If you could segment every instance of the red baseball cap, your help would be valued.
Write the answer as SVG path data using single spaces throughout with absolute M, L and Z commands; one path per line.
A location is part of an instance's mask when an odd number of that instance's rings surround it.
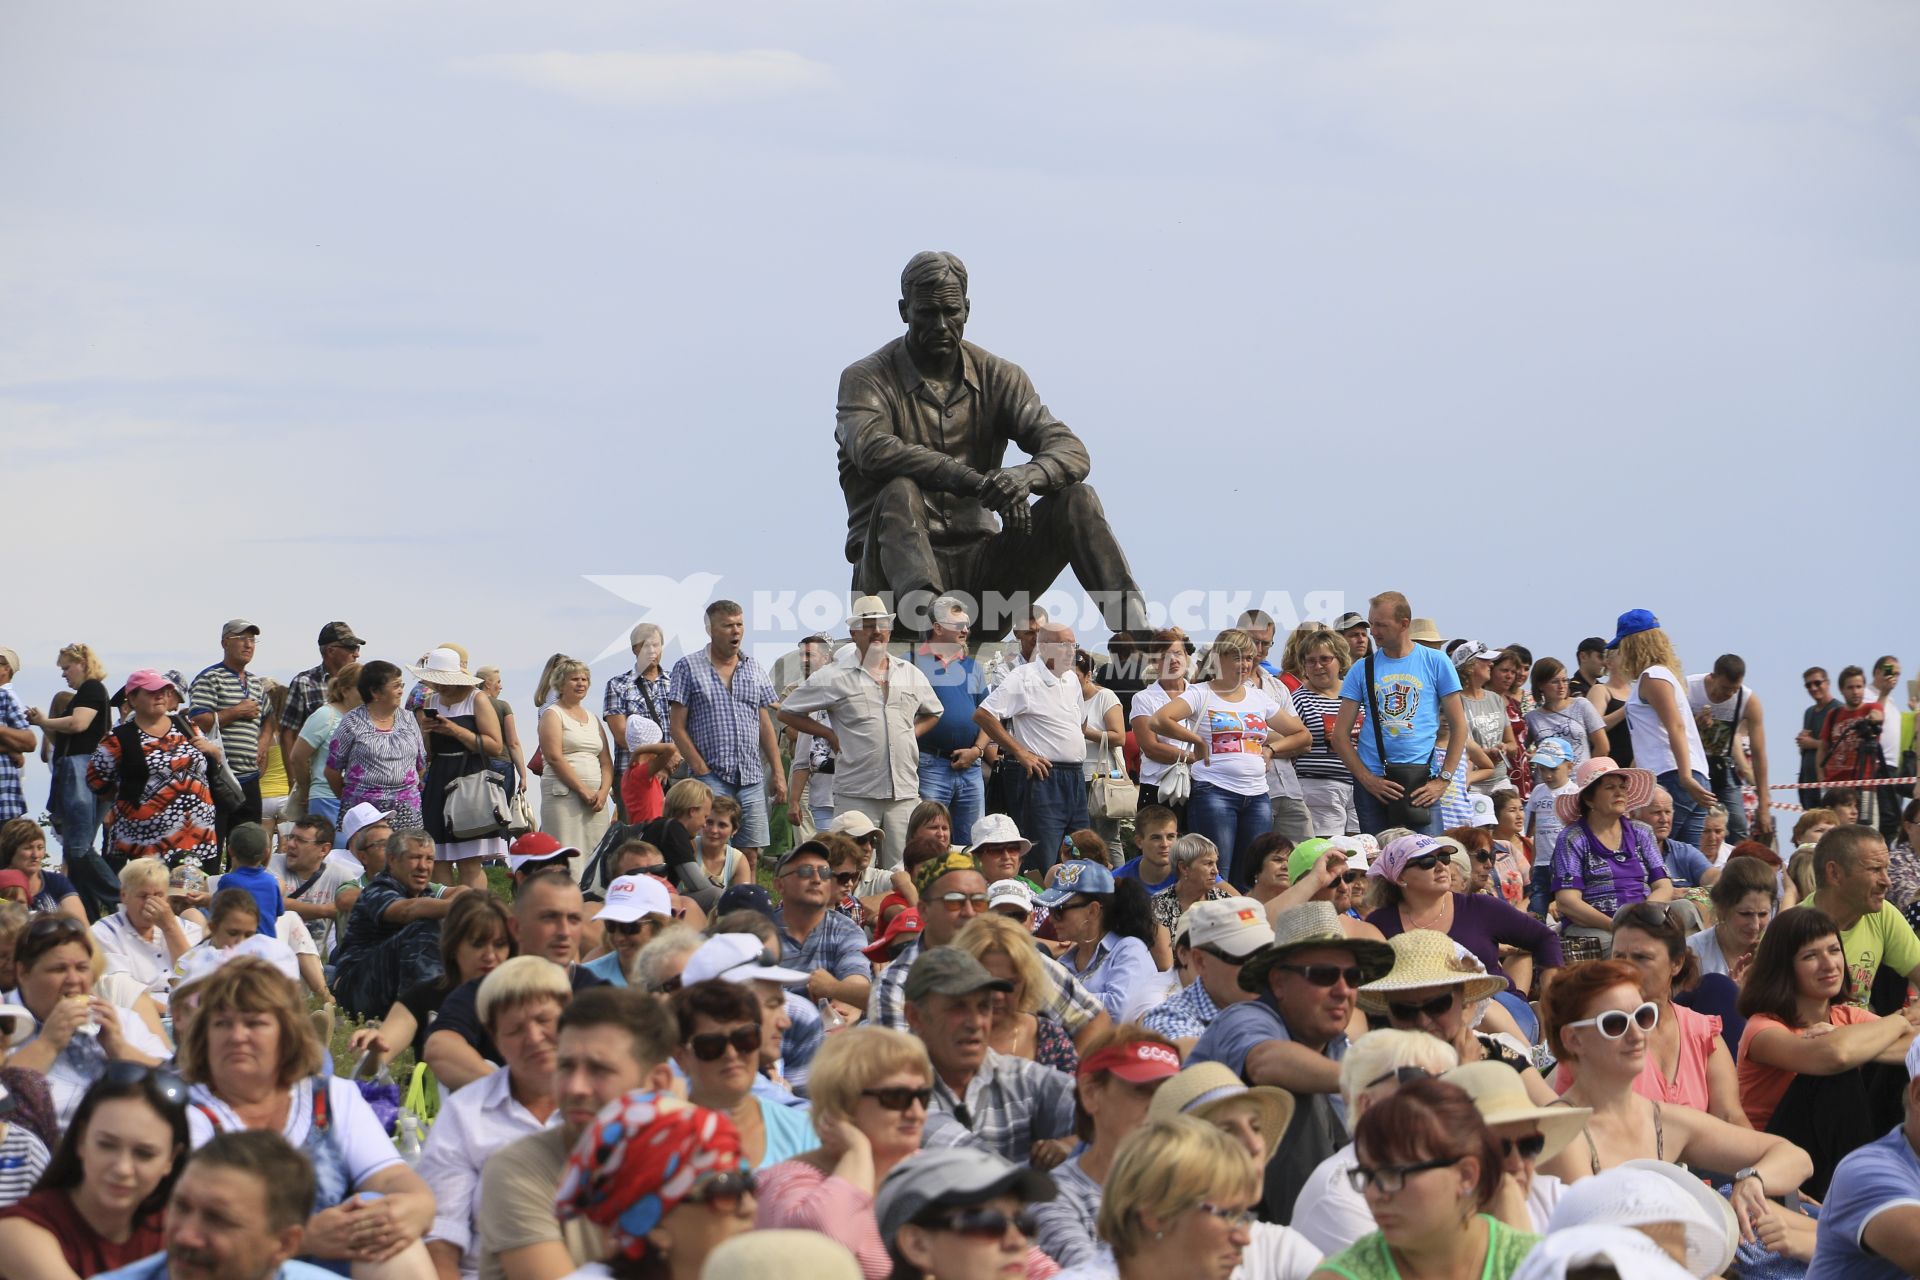
M 15 889 L 31 894 L 31 885 L 26 873 L 16 870 L 0 870 L 0 890 Z
M 863 953 L 871 960 L 889 959 L 895 945 L 910 935 L 919 935 L 924 929 L 923 919 L 917 908 L 908 908 L 895 915 L 878 938 L 870 945 L 863 949 Z
M 1129 1083 L 1145 1083 L 1167 1079 L 1179 1073 L 1181 1065 L 1178 1049 L 1155 1041 L 1137 1040 L 1107 1047 L 1081 1060 L 1078 1070 L 1078 1078 L 1083 1081 L 1100 1072 L 1108 1072 Z

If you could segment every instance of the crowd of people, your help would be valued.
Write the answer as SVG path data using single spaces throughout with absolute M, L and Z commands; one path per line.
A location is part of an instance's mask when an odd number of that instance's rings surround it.
M 526 740 L 496 670 L 443 643 L 406 665 L 374 658 L 348 623 L 321 628 L 317 662 L 283 684 L 253 669 L 261 628 L 234 618 L 199 675 L 142 667 L 116 682 L 84 643 L 54 655 L 67 689 L 45 710 L 15 697 L 18 652 L 0 655 L 0 1275 L 245 1280 L 329 1275 L 484 1280 L 669 1277 L 1375 1280 L 1387 1277 L 1876 1277 L 1920 1274 L 1920 817 L 1898 659 L 1808 671 L 1797 783 L 1771 785 L 1764 710 L 1733 653 L 1690 675 L 1654 613 L 1632 609 L 1566 660 L 1444 635 L 1390 591 L 1357 613 L 1284 631 L 1257 610 L 1198 645 L 1177 628 L 1116 636 L 1103 656 L 1034 608 L 998 657 L 980 660 L 965 600 L 935 600 L 927 634 L 900 641 L 883 600 L 855 600 L 847 638 L 805 637 L 786 688 L 746 650 L 742 608 L 714 602 L 705 645 L 670 662 L 657 627 L 634 628 L 632 668 L 606 678 L 597 716 L 589 664 L 556 653 L 539 678 Z M 31 817 L 22 764 L 37 753 L 52 774 L 43 817 Z

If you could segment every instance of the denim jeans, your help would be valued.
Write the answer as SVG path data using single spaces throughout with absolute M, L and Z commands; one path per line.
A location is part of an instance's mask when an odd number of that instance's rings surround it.
M 1034 843 L 1022 861 L 1022 870 L 1042 875 L 1059 861 L 1066 834 L 1089 826 L 1085 784 L 1080 762 L 1053 762 L 1050 773 L 1044 778 L 1034 777 L 1010 761 L 1001 765 L 1007 775 L 1004 780 L 1011 800 L 1010 810 L 1021 835 Z
M 766 782 L 763 777 L 751 783 L 736 785 L 724 782 L 711 772 L 697 778 L 716 795 L 728 795 L 742 807 L 741 825 L 729 842 L 737 849 L 766 849 L 770 839 L 770 831 Z
M 971 833 L 974 823 L 982 816 L 984 807 L 984 783 L 983 770 L 978 762 L 966 770 L 954 770 L 945 756 L 922 753 L 918 757 L 918 793 L 922 799 L 939 801 L 949 809 L 952 843 L 963 847 L 971 844 Z
M 1552 866 L 1548 863 L 1534 866 L 1531 873 L 1529 888 L 1529 910 L 1533 915 L 1545 919 L 1551 899 Z
M 118 878 L 95 848 L 107 802 L 93 792 L 86 783 L 87 756 L 66 756 L 54 762 L 53 813 L 56 834 L 60 842 L 65 869 L 93 920 L 117 910 L 120 899 Z
M 1243 868 L 1236 865 L 1236 851 L 1243 855 L 1257 838 L 1271 829 L 1272 809 L 1264 790 L 1257 795 L 1243 795 L 1197 779 L 1192 785 L 1188 806 L 1188 818 L 1192 831 L 1211 840 L 1218 849 L 1220 867 L 1231 883 L 1243 889 L 1250 881 Z
M 1657 776 L 1657 782 L 1671 797 L 1674 809 L 1674 821 L 1670 838 L 1698 847 L 1706 815 L 1705 811 L 1680 784 L 1678 770 L 1670 770 Z M 1704 789 L 1708 784 L 1707 776 L 1695 770 L 1692 775 Z M 1729 838 L 1732 838 L 1731 818 L 1733 810 L 1729 812 Z M 1735 810 L 1740 807 L 1736 797 Z
M 345 849 L 345 839 L 339 829 L 340 803 L 337 797 L 314 796 L 310 794 L 307 801 L 307 811 L 309 815 L 324 817 L 335 826 L 334 848 Z
M 1709 782 L 1709 788 L 1715 790 L 1718 801 L 1728 812 L 1726 841 L 1730 845 L 1749 839 L 1749 829 L 1745 810 L 1742 781 L 1738 772 L 1729 760 L 1724 771 L 1724 783 L 1715 789 Z M 1769 798 L 1762 796 L 1762 803 Z M 1677 806 L 1676 802 L 1676 828 L 1677 824 Z

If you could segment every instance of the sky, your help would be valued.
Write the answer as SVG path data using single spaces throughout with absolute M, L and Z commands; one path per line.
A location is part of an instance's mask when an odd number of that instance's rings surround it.
M 1920 669 L 1920 609 L 1910 599 L 1920 308 L 1920 10 L 1907 3 L 1214 3 L 612 2 L 62 3 L 0 9 L 0 461 L 12 534 L 0 642 L 23 654 L 22 699 L 45 706 L 60 644 L 93 643 L 117 679 L 140 664 L 195 670 L 216 660 L 220 621 L 242 615 L 263 627 L 256 669 L 283 679 L 312 662 L 319 625 L 341 617 L 392 660 L 458 639 L 523 701 L 548 653 L 596 658 L 596 681 L 620 670 L 626 629 L 650 615 L 678 633 L 713 595 L 749 603 L 755 650 L 772 655 L 828 620 L 849 581 L 831 430 L 838 371 L 898 335 L 897 274 L 916 250 L 952 250 L 971 270 L 970 340 L 1019 363 L 1093 454 L 1092 480 L 1151 600 L 1264 598 L 1286 624 L 1399 588 L 1446 633 L 1563 656 L 1629 607 L 1657 611 L 1691 671 L 1738 651 L 1771 714 L 1774 777 L 1791 779 L 1802 669 L 1896 655 Z

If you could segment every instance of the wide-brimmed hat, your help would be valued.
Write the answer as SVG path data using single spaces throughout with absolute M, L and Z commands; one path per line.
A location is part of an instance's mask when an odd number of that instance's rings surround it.
M 893 614 L 880 597 L 868 594 L 860 596 L 854 600 L 848 616 L 849 623 L 857 623 L 869 621 L 892 621 Z
M 984 845 L 1019 844 L 1022 855 L 1031 848 L 1032 842 L 1021 835 L 1013 818 L 1009 814 L 995 813 L 985 815 L 975 821 L 971 831 L 972 841 L 967 851 L 974 854 Z
M 1586 1224 L 1637 1227 L 1673 1222 L 1683 1225 L 1687 1270 L 1699 1278 L 1721 1276 L 1734 1257 L 1740 1227 L 1730 1205 L 1700 1183 L 1698 1196 L 1686 1186 L 1699 1180 L 1685 1170 L 1664 1171 L 1652 1167 L 1660 1162 L 1635 1160 L 1633 1167 L 1623 1164 L 1567 1186 L 1550 1216 L 1550 1232 Z
M 1274 923 L 1275 942 L 1245 960 L 1238 976 L 1238 983 L 1243 990 L 1259 993 L 1266 990 L 1269 970 L 1296 951 L 1312 948 L 1339 948 L 1351 952 L 1362 971 L 1362 982 L 1369 982 L 1388 973 L 1393 968 L 1394 954 L 1388 944 L 1370 939 L 1349 938 L 1342 930 L 1332 904 L 1324 901 L 1311 901 L 1283 912 Z
M 1296 1106 L 1293 1094 L 1273 1086 L 1248 1086 L 1230 1067 L 1218 1062 L 1193 1063 L 1165 1081 L 1153 1095 L 1148 1108 L 1148 1119 L 1157 1121 L 1188 1114 L 1205 1121 L 1216 1106 L 1241 1099 L 1254 1104 L 1262 1114 L 1261 1132 L 1270 1160 L 1291 1122 Z
M 1417 617 L 1412 619 L 1408 636 L 1411 641 L 1435 644 L 1443 643 L 1445 638 L 1440 633 L 1434 620 L 1430 618 Z
M 716 1246 L 707 1257 L 700 1273 L 703 1280 L 762 1280 L 767 1276 L 786 1275 L 803 1276 L 810 1280 L 860 1280 L 862 1273 L 857 1260 L 846 1246 L 814 1230 L 780 1229 L 754 1229 L 733 1237 Z
M 1653 774 L 1643 769 L 1619 766 L 1611 757 L 1594 757 L 1580 764 L 1574 776 L 1576 791 L 1555 797 L 1555 813 L 1564 824 L 1573 825 L 1582 818 L 1581 799 L 1590 788 L 1608 774 L 1619 773 L 1629 781 L 1628 811 L 1637 810 L 1650 802 L 1656 782 Z
M 1561 1105 L 1541 1106 L 1533 1102 L 1519 1073 L 1507 1064 L 1492 1060 L 1483 1060 L 1451 1069 L 1439 1077 L 1467 1092 L 1487 1125 L 1529 1122 L 1536 1123 L 1546 1143 L 1537 1161 L 1549 1161 L 1582 1132 L 1591 1113 L 1591 1108 L 1578 1108 Z
M 1437 930 L 1409 930 L 1393 937 L 1388 944 L 1395 960 L 1388 974 L 1361 987 L 1357 999 L 1367 1013 L 1385 1015 L 1390 996 L 1403 991 L 1443 986 L 1462 986 L 1466 1005 L 1490 997 L 1508 986 L 1505 979 L 1488 974 L 1472 961 L 1459 958 L 1452 939 Z
M 480 679 L 462 669 L 460 655 L 453 650 L 445 648 L 436 648 L 427 653 L 420 664 L 407 668 L 412 675 L 426 684 L 444 686 L 476 686 L 482 683 Z
M 1623 1162 L 1615 1168 L 1649 1171 L 1665 1178 L 1698 1206 L 1704 1216 L 1717 1223 L 1720 1230 L 1700 1241 L 1701 1249 L 1696 1257 L 1694 1234 L 1690 1231 L 1687 1238 L 1689 1265 L 1696 1275 L 1706 1277 L 1719 1276 L 1731 1266 L 1741 1236 L 1738 1218 L 1729 1201 L 1698 1175 L 1682 1166 L 1656 1159 L 1641 1158 Z M 1719 1252 L 1723 1244 L 1726 1252 Z

